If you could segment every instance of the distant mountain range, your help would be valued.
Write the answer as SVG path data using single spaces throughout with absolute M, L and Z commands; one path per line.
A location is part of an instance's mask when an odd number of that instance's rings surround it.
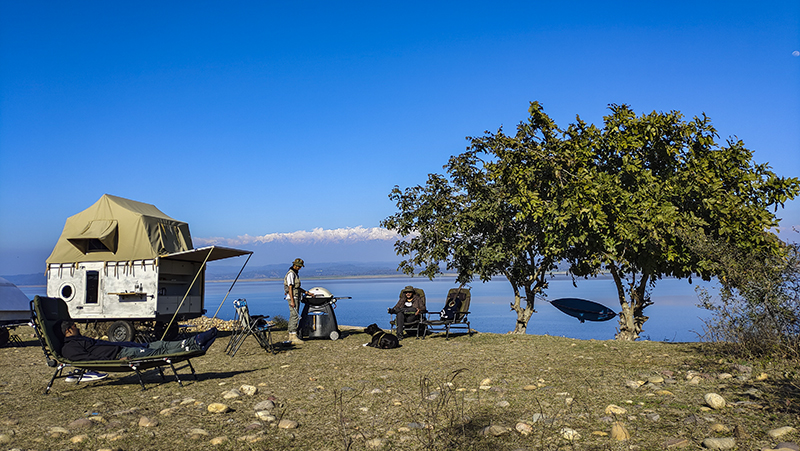
M 404 275 L 397 271 L 398 264 L 394 262 L 339 262 L 337 263 L 309 263 L 301 270 L 300 274 L 303 279 L 316 278 L 369 277 L 383 276 L 387 277 Z M 288 264 L 272 264 L 252 267 L 246 266 L 239 278 L 241 280 L 253 280 L 282 279 L 288 270 Z M 206 281 L 234 280 L 239 272 L 240 267 L 229 265 L 212 264 L 208 265 L 206 272 Z M 42 274 L 3 275 L 4 278 L 18 286 L 46 286 L 46 276 Z
M 394 262 L 339 262 L 335 263 L 309 263 L 299 272 L 302 279 L 317 278 L 331 278 L 377 276 L 400 276 L 404 274 L 397 271 L 398 264 Z M 283 279 L 290 266 L 283 263 L 250 267 L 245 267 L 238 279 L 245 280 Z M 234 279 L 238 273 L 240 268 L 232 266 L 219 266 L 209 265 L 206 272 L 206 280 L 227 280 Z

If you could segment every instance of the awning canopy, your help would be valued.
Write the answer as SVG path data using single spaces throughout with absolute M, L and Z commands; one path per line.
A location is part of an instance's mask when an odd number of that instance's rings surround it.
M 216 246 L 208 246 L 206 247 L 180 252 L 170 254 L 159 257 L 162 259 L 170 259 L 174 260 L 195 262 L 212 261 L 252 254 L 253 252 L 249 251 Z

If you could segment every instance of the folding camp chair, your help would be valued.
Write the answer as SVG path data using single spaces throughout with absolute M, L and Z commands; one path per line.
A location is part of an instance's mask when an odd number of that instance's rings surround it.
M 392 332 L 399 336 L 407 331 L 409 331 L 417 337 L 424 336 L 424 332 L 425 326 L 421 323 L 427 310 L 424 308 L 420 310 L 420 315 L 416 315 L 413 320 L 408 318 L 411 315 L 407 315 L 405 319 L 402 332 L 397 330 L 397 313 L 390 313 L 390 324 Z M 423 289 L 414 287 L 416 293 L 422 300 L 423 306 L 426 305 L 425 293 Z M 400 293 L 400 299 L 403 299 L 403 290 Z
M 179 385 L 184 386 L 174 365 L 181 362 L 185 362 L 196 380 L 197 376 L 190 359 L 204 355 L 205 351 L 201 350 L 180 352 L 178 353 L 125 360 L 89 361 L 73 361 L 64 357 L 60 354 L 64 338 L 59 326 L 61 320 L 71 320 L 66 302 L 59 298 L 54 298 L 35 296 L 31 303 L 31 323 L 42 347 L 48 366 L 56 369 L 43 394 L 48 394 L 56 378 L 68 376 L 62 374 L 63 368 L 72 367 L 78 369 L 81 375 L 87 370 L 103 372 L 136 372 L 143 391 L 145 387 L 141 371 L 157 368 L 163 380 L 165 378 L 162 366 L 169 366 L 172 370 Z
M 235 326 L 225 352 L 233 358 L 248 336 L 253 336 L 262 348 L 271 353 L 275 354 L 275 349 L 272 342 L 271 331 L 271 323 L 267 320 L 270 316 L 251 316 L 248 308 L 246 299 L 238 299 L 233 302 L 236 311 Z
M 451 329 L 466 328 L 469 336 L 471 336 L 472 332 L 468 318 L 471 294 L 468 288 L 454 288 L 449 290 L 444 307 L 440 312 L 431 312 L 421 321 L 426 327 L 423 332 L 422 339 L 429 332 L 439 332 L 444 331 L 448 339 Z

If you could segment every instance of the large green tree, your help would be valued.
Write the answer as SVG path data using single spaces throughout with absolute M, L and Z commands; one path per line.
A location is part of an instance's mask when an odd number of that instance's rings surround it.
M 404 271 L 433 277 L 441 272 L 441 265 L 457 271 L 460 282 L 506 275 L 516 295 L 512 307 L 517 313 L 516 333 L 524 333 L 534 308 L 534 298 L 547 288 L 547 275 L 561 261 L 569 261 L 573 275 L 590 276 L 604 270 L 613 275 L 621 307 L 618 339 L 633 340 L 639 336 L 647 319 L 643 310 L 652 303 L 649 293 L 661 277 L 713 277 L 715 265 L 685 244 L 684 237 L 697 231 L 745 251 L 776 253 L 782 249 L 770 230 L 778 221 L 772 210 L 798 194 L 798 179 L 777 177 L 768 166 L 752 163 L 752 152 L 733 139 L 721 146 L 716 143 L 717 133 L 705 116 L 686 122 L 678 111 L 637 116 L 629 107 L 612 105 L 601 129 L 579 120 L 562 130 L 546 115 L 536 101 L 530 105 L 528 120 L 519 124 L 513 137 L 501 130 L 471 140 L 466 152 L 451 158 L 446 167 L 449 177 L 431 173 L 426 184 L 401 190 L 396 186 L 389 197 L 396 202 L 399 211 L 381 223 L 407 237 L 395 244 L 398 254 L 408 258 L 400 264 Z
M 538 104 L 532 103 L 530 110 L 530 119 L 518 125 L 516 135 L 509 136 L 501 131 L 470 139 L 471 143 L 466 152 L 451 158 L 445 168 L 449 176 L 430 174 L 425 185 L 402 189 L 395 187 L 389 197 L 397 204 L 398 212 L 383 221 L 382 226 L 395 230 L 407 238 L 396 243 L 397 254 L 407 257 L 400 266 L 407 273 L 434 277 L 445 269 L 457 271 L 459 282 L 467 282 L 476 277 L 484 281 L 499 275 L 506 276 L 515 295 L 511 307 L 518 315 L 513 333 L 524 333 L 535 307 L 535 296 L 547 288 L 547 276 L 573 247 L 573 235 L 586 234 L 578 221 L 585 206 L 576 187 L 582 187 L 581 178 L 591 179 L 585 170 L 590 147 L 571 140 L 542 110 Z
M 617 339 L 632 340 L 638 338 L 647 319 L 643 310 L 652 303 L 650 292 L 658 280 L 666 276 L 689 278 L 696 274 L 707 280 L 718 273 L 707 255 L 697 254 L 687 245 L 685 237 L 700 232 L 710 239 L 726 243 L 744 252 L 775 254 L 782 252 L 781 244 L 769 230 L 779 224 L 773 210 L 798 194 L 798 179 L 778 177 L 767 165 L 752 163 L 753 153 L 739 140 L 730 140 L 724 145 L 717 144 L 717 133 L 706 116 L 685 121 L 679 112 L 655 112 L 638 116 L 627 106 L 612 105 L 600 132 L 594 129 L 590 132 L 595 154 L 594 170 L 604 176 L 602 194 L 598 199 L 598 209 L 583 250 L 577 256 L 573 270 L 579 274 L 587 274 L 602 269 L 610 273 L 616 283 L 621 309 Z

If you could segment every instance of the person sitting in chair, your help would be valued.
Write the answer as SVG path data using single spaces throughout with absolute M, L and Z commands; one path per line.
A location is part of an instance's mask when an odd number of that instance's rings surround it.
M 406 286 L 401 292 L 399 301 L 393 308 L 389 308 L 388 311 L 391 314 L 396 314 L 397 337 L 402 340 L 404 335 L 404 327 L 406 323 L 416 322 L 420 320 L 420 315 L 426 312 L 426 307 L 423 299 L 417 293 L 413 286 Z
M 119 342 L 111 342 L 82 336 L 78 327 L 72 320 L 65 320 L 55 327 L 64 334 L 64 343 L 61 350 L 62 356 L 73 361 L 101 360 L 121 360 L 178 353 L 188 351 L 206 351 L 214 341 L 217 335 L 217 328 L 212 328 L 193 337 L 179 341 L 157 341 L 149 343 Z

